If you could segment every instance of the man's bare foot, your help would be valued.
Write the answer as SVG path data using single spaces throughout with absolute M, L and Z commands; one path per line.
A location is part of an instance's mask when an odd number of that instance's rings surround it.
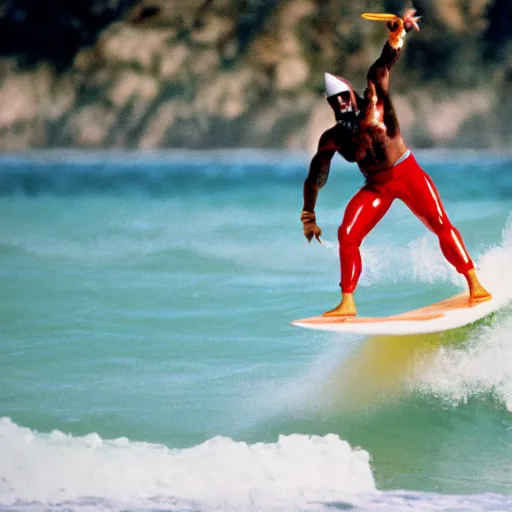
M 472 306 L 492 299 L 492 295 L 483 287 L 479 281 L 475 270 L 471 269 L 465 277 L 468 283 L 469 291 L 469 304 Z
M 342 293 L 342 299 L 339 305 L 332 309 L 322 314 L 322 316 L 328 317 L 337 316 L 342 316 L 349 317 L 356 316 L 356 310 L 355 303 L 353 298 L 353 294 L 349 293 Z
M 485 288 L 482 287 L 482 289 L 474 292 L 473 294 L 470 294 L 469 300 L 469 304 L 472 306 L 492 299 L 492 294 L 488 292 Z

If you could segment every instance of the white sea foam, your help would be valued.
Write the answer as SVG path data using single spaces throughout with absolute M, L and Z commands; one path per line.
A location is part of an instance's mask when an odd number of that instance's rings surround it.
M 512 351 L 512 314 L 509 305 L 490 323 L 477 328 L 463 345 L 458 345 L 442 347 L 434 356 L 430 356 L 424 365 L 420 364 L 410 384 L 454 402 L 464 401 L 475 395 L 492 393 L 505 402 L 508 408 L 512 412 Z M 512 217 L 511 215 L 504 230 L 502 243 L 485 253 L 479 263 L 479 272 L 483 281 L 493 294 L 501 300 L 512 302 Z
M 78 438 L 56 431 L 46 435 L 17 425 L 6 417 L 0 421 L 0 504 L 6 506 L 21 502 L 59 503 L 93 497 L 97 500 L 128 502 L 135 500 L 164 499 L 166 503 L 175 502 L 201 504 L 200 509 L 248 510 L 266 508 L 268 504 L 285 506 L 339 500 L 358 493 L 375 491 L 375 486 L 367 452 L 353 448 L 334 434 L 323 437 L 299 435 L 280 436 L 277 442 L 249 444 L 218 436 L 202 444 L 186 449 L 170 449 L 165 446 L 131 441 L 125 438 L 104 441 L 97 433 Z
M 492 393 L 505 402 L 508 409 L 512 411 L 512 368 L 510 364 L 512 357 L 512 345 L 511 341 L 512 318 L 508 318 L 496 325 L 483 327 L 475 332 L 469 344 L 461 346 L 453 346 L 443 347 L 423 365 L 419 364 L 418 369 L 410 383 L 415 387 L 454 403 L 463 402 L 473 396 Z

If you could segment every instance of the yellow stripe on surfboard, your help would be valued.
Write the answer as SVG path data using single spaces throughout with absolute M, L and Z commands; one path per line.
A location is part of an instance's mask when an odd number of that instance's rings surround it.
M 394 14 L 386 13 L 364 13 L 360 15 L 362 18 L 373 21 L 378 21 L 385 22 L 394 21 L 399 17 Z

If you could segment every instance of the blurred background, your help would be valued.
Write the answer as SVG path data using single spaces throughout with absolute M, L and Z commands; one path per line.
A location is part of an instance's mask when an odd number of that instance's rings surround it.
M 238 147 L 312 149 L 320 132 L 332 122 L 332 115 L 322 96 L 324 71 L 344 75 L 362 92 L 368 67 L 377 58 L 387 35 L 385 25 L 361 20 L 360 13 L 369 11 L 400 13 L 412 3 L 399 0 L 55 0 L 5 0 L 0 3 L 0 146 L 4 151 L 54 147 L 151 149 L 180 147 L 194 149 Z M 414 6 L 422 17 L 422 31 L 408 36 L 405 53 L 395 68 L 392 85 L 403 132 L 409 144 L 415 148 L 449 147 L 507 149 L 512 139 L 508 123 L 512 116 L 512 0 L 415 0 Z

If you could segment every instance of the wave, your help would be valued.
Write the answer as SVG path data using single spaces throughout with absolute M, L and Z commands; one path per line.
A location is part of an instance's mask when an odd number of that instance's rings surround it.
M 512 345 L 509 340 L 512 327 L 512 309 L 509 305 L 489 319 L 467 332 L 467 337 L 460 343 L 445 346 L 430 357 L 419 364 L 410 385 L 421 392 L 435 395 L 453 404 L 464 403 L 472 397 L 492 395 L 504 403 L 508 410 L 512 412 L 512 368 L 509 363 L 512 357 Z M 502 243 L 485 253 L 480 262 L 480 274 L 483 281 L 497 298 L 508 304 L 512 303 L 512 215 L 504 229 Z
M 124 194 L 142 193 L 154 197 L 166 197 L 185 193 L 189 190 L 201 191 L 213 186 L 222 188 L 240 185 L 246 188 L 256 184 L 282 183 L 291 180 L 300 190 L 309 164 L 310 155 L 303 152 L 275 151 L 242 149 L 238 150 L 193 152 L 188 151 L 136 152 L 58 150 L 5 154 L 0 157 L 0 196 L 20 195 L 30 197 L 43 195 L 58 196 L 70 196 L 94 194 Z M 419 152 L 417 156 L 441 186 L 448 180 L 443 197 L 450 198 L 453 181 L 459 173 L 466 178 L 458 180 L 458 186 L 466 189 L 465 197 L 475 198 L 485 195 L 509 198 L 512 191 L 511 173 L 512 163 L 511 155 L 500 155 L 477 152 Z M 344 182 L 356 180 L 353 189 L 361 185 L 361 175 L 357 172 L 343 173 Z M 333 168 L 356 170 L 354 165 L 337 158 L 333 163 Z M 478 178 L 483 176 L 491 177 L 483 181 Z
M 0 511 L 19 512 L 62 512 L 72 510 L 76 512 L 120 511 L 124 510 L 182 512 L 307 512 L 337 510 L 396 512 L 415 510 L 435 511 L 442 510 L 488 511 L 508 510 L 512 505 L 512 497 L 499 494 L 450 495 L 410 491 L 377 491 L 366 451 L 354 449 L 336 435 L 318 436 L 292 435 L 280 436 L 277 442 L 249 444 L 222 437 L 217 437 L 187 449 L 172 449 L 162 445 L 131 441 L 126 438 L 103 440 L 97 434 L 75 437 L 56 431 L 46 434 L 17 425 L 7 418 L 0 418 Z
M 165 197 L 186 193 L 190 190 L 201 191 L 212 187 L 227 188 L 239 183 L 245 187 L 253 183 L 264 183 L 268 180 L 303 179 L 307 161 L 302 155 L 244 151 L 227 153 L 219 151 L 200 153 L 179 152 L 156 154 L 132 153 L 117 153 L 47 152 L 18 155 L 5 155 L 0 158 L 0 194 L 4 196 L 19 195 L 30 197 L 45 195 L 61 197 L 96 194 L 110 195 L 115 194 L 127 195 L 140 192 L 151 197 Z
M 96 434 L 76 438 L 56 430 L 47 435 L 17 425 L 7 418 L 1 418 L 0 423 L 0 504 L 11 509 L 22 505 L 45 506 L 61 504 L 65 510 L 72 503 L 96 507 L 103 502 L 122 504 L 121 508 L 145 502 L 154 511 L 160 502 L 169 510 L 261 510 L 278 508 L 296 510 L 310 503 L 347 499 L 355 493 L 376 491 L 367 451 L 355 449 L 335 435 L 319 436 L 294 435 L 280 436 L 277 442 L 250 444 L 219 436 L 187 449 L 172 449 L 162 445 L 130 441 L 126 438 L 104 440 Z
M 493 315 L 474 325 L 450 331 L 425 335 L 396 336 L 346 337 L 330 334 L 334 344 L 326 357 L 321 359 L 311 370 L 311 374 L 306 378 L 309 395 L 297 399 L 301 406 L 324 411 L 354 409 L 364 410 L 368 407 L 387 405 L 391 402 L 402 402 L 412 397 L 433 398 L 443 405 L 456 406 L 474 399 L 490 400 L 512 412 L 512 345 L 509 340 L 512 329 L 512 214 L 503 230 L 501 243 L 487 250 L 476 262 L 481 280 L 503 307 Z M 361 284 L 366 287 L 403 281 L 410 283 L 419 281 L 442 283 L 447 280 L 465 289 L 465 281 L 442 258 L 438 249 L 420 239 L 413 242 L 409 247 L 393 249 L 392 259 L 378 251 L 392 250 L 386 245 L 367 247 L 364 255 L 366 269 Z M 428 290 L 421 300 L 433 302 Z M 417 251 L 415 245 L 423 245 L 423 251 Z M 417 299 L 418 293 L 411 293 L 411 297 Z
M 393 340 L 391 336 L 384 341 L 395 348 L 394 365 L 401 364 L 398 374 L 403 378 L 402 385 L 406 392 L 419 393 L 423 395 L 433 395 L 443 402 L 454 406 L 467 403 L 470 399 L 481 397 L 486 400 L 491 397 L 501 403 L 512 413 L 512 346 L 510 342 L 510 333 L 512 329 L 512 227 L 510 220 L 504 235 L 503 245 L 492 249 L 485 254 L 480 261 L 480 274 L 483 281 L 497 299 L 506 304 L 504 308 L 476 325 L 450 332 L 421 336 L 408 336 Z M 382 346 L 383 338 L 368 341 L 367 347 L 373 343 Z M 396 375 L 388 380 L 396 384 L 397 380 Z M 398 371 L 396 366 L 391 373 Z
M 376 490 L 367 452 L 352 448 L 337 436 L 329 435 L 323 437 L 299 435 L 280 436 L 277 442 L 249 444 L 222 437 L 217 437 L 189 449 L 172 449 L 162 445 L 130 441 L 126 438 L 103 440 L 96 433 L 77 438 L 58 431 L 45 434 L 17 425 L 6 417 L 0 420 L 0 511 L 47 512 L 75 511 L 84 512 L 131 510 L 181 512 L 194 511 L 305 512 L 337 509 L 393 511 L 457 509 L 471 511 L 506 510 L 512 505 L 512 498 L 497 494 L 487 494 L 470 496 L 398 491 L 380 492 Z

